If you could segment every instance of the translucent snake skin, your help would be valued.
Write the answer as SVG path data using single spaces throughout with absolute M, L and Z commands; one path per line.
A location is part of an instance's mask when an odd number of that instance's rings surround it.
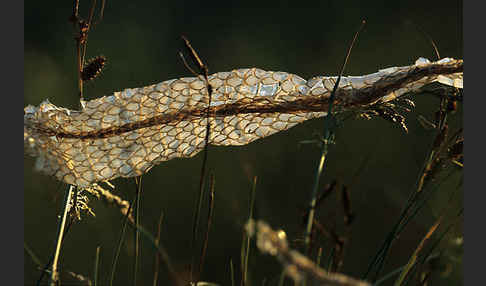
M 208 77 L 213 91 L 210 104 L 205 82 L 202 76 L 170 80 L 144 87 L 129 89 L 83 103 L 84 107 L 80 112 L 54 106 L 46 100 L 37 107 L 30 105 L 24 108 L 24 148 L 27 153 L 37 157 L 36 168 L 66 183 L 85 188 L 97 182 L 109 180 L 119 177 L 131 177 L 143 174 L 160 162 L 180 157 L 192 157 L 204 148 L 207 120 L 211 121 L 209 145 L 244 145 L 253 141 L 290 128 L 301 122 L 327 114 L 328 102 L 336 77 L 319 76 L 306 80 L 293 74 L 251 68 L 216 73 Z M 463 88 L 463 61 L 447 58 L 433 63 L 421 57 L 414 65 L 388 68 L 369 75 L 342 77 L 336 95 L 336 108 L 343 110 L 354 107 L 364 107 L 370 104 L 389 101 L 409 92 L 415 92 L 425 85 L 436 82 L 459 88 Z

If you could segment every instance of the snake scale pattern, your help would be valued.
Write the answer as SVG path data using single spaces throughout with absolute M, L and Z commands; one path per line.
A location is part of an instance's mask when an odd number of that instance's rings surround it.
M 209 145 L 244 145 L 253 141 L 290 128 L 306 120 L 327 115 L 328 100 L 337 77 L 320 76 L 306 80 L 294 74 L 250 68 L 212 74 L 208 79 L 213 91 L 210 104 L 205 82 L 202 76 L 170 80 L 140 88 L 126 89 L 115 94 L 84 102 L 81 112 L 55 106 L 46 100 L 37 107 L 30 105 L 24 108 L 24 149 L 26 153 L 37 157 L 36 168 L 66 183 L 85 188 L 95 183 L 121 177 L 131 177 L 143 174 L 157 164 L 171 159 L 192 157 L 204 148 L 207 120 L 210 124 Z M 437 82 L 458 88 L 463 88 L 463 61 L 447 58 L 433 63 L 421 57 L 414 65 L 388 68 L 369 75 L 342 77 L 336 95 L 336 107 L 343 109 L 390 101 L 406 93 L 415 92 L 429 83 Z

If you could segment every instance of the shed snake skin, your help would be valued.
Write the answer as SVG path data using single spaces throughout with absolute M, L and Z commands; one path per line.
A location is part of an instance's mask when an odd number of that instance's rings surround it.
M 244 145 L 253 141 L 290 128 L 309 119 L 326 116 L 329 97 L 337 77 L 319 76 L 306 80 L 296 75 L 284 72 L 265 71 L 257 68 L 250 68 L 214 73 L 208 79 L 213 91 L 207 118 L 208 95 L 203 77 L 192 77 L 169 80 L 144 87 L 127 89 L 113 94 L 85 102 L 81 112 L 55 106 L 46 100 L 37 107 L 30 105 L 24 108 L 24 149 L 26 153 L 37 157 L 36 168 L 68 184 L 86 188 L 97 182 L 109 180 L 119 177 L 132 177 L 146 173 L 155 165 L 171 159 L 192 157 L 204 148 L 207 119 L 211 125 L 209 145 Z M 423 86 L 435 82 L 463 89 L 463 61 L 449 58 L 434 62 L 420 57 L 413 65 L 387 68 L 368 75 L 342 77 L 336 95 L 335 103 L 338 110 L 365 107 L 371 104 L 390 101 L 406 93 L 419 91 Z

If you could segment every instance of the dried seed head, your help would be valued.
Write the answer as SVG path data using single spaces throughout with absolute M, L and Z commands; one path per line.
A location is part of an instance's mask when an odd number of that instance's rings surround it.
M 81 75 L 82 80 L 85 81 L 93 80 L 95 78 L 100 74 L 106 62 L 106 58 L 103 56 L 97 56 L 97 57 L 90 59 L 83 69 Z

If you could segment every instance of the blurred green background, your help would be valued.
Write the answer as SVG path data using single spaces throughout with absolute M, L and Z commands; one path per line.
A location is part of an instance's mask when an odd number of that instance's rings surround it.
M 190 76 L 177 54 L 183 47 L 179 36 L 186 35 L 213 72 L 249 67 L 294 73 L 304 78 L 337 74 L 349 44 L 362 19 L 368 21 L 351 55 L 345 74 L 358 75 L 374 72 L 381 68 L 413 64 L 419 56 L 435 59 L 433 47 L 418 27 L 429 34 L 437 44 L 442 57 L 463 58 L 462 1 L 141 1 L 107 1 L 103 19 L 89 34 L 87 57 L 103 55 L 109 60 L 101 77 L 85 85 L 85 95 L 89 100 L 127 88 L 139 87 L 178 77 Z M 314 120 L 243 147 L 210 147 L 208 167 L 216 175 L 215 217 L 211 231 L 207 259 L 201 279 L 226 285 L 230 283 L 229 260 L 233 258 L 238 278 L 242 227 L 246 220 L 252 178 L 257 175 L 256 214 L 276 228 L 284 228 L 291 241 L 300 237 L 303 230 L 300 214 L 308 203 L 318 156 L 318 148 L 310 145 L 299 146 L 299 141 L 311 139 L 322 129 L 322 120 Z M 345 121 L 337 133 L 337 144 L 332 146 L 321 182 L 322 187 L 334 179 L 349 187 L 356 217 L 345 253 L 343 272 L 360 277 L 396 219 L 417 178 L 435 133 L 420 126 L 416 118 L 420 114 L 432 119 L 439 102 L 438 98 L 429 94 L 421 94 L 414 97 L 417 108 L 406 116 L 410 134 L 382 119 Z M 56 105 L 76 109 L 78 105 L 74 31 L 68 20 L 72 12 L 72 1 L 25 1 L 24 98 L 24 104 L 37 105 L 46 98 Z M 154 233 L 159 215 L 164 212 L 161 240 L 181 276 L 186 277 L 189 269 L 192 214 L 198 187 L 202 153 L 193 158 L 166 162 L 154 168 L 143 177 L 142 224 Z M 92 198 L 91 203 L 97 218 L 86 217 L 72 228 L 65 242 L 60 262 L 62 268 L 92 277 L 95 249 L 101 245 L 101 285 L 106 285 L 115 247 L 122 225 L 120 212 Z M 67 186 L 34 170 L 34 159 L 24 155 L 24 240 L 44 262 L 48 260 L 54 248 L 63 196 Z M 384 273 L 405 264 L 420 240 L 446 206 L 453 212 L 462 205 L 462 191 L 449 203 L 450 194 L 460 183 L 460 175 L 455 175 L 431 184 L 438 188 L 430 202 L 393 245 Z M 250 277 L 256 286 L 265 278 L 273 286 L 281 268 L 275 259 L 254 251 L 250 258 Z M 115 285 L 131 285 L 132 273 L 133 235 L 129 234 L 122 250 Z M 154 255 L 147 241 L 142 239 L 142 265 L 138 285 L 152 285 Z M 319 220 L 328 225 L 341 220 L 340 202 L 333 197 L 325 202 L 318 214 Z M 435 275 L 432 285 L 460 285 L 463 278 L 460 259 L 447 275 Z M 117 179 L 115 192 L 128 200 L 134 196 L 134 180 Z M 40 275 L 29 256 L 24 255 L 25 284 L 33 284 Z M 462 126 L 462 105 L 451 119 L 449 130 Z M 448 248 L 448 241 L 462 234 L 460 222 L 440 247 Z M 169 285 L 166 267 L 161 265 L 160 285 Z M 87 16 L 91 1 L 81 1 L 81 15 Z M 363 170 L 357 172 L 366 158 L 370 158 Z

